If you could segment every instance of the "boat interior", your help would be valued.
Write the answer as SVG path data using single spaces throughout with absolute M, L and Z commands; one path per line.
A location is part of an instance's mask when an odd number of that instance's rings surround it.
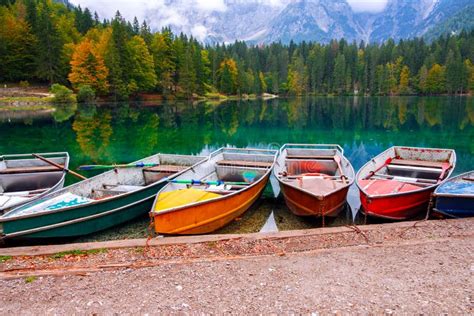
M 9 155 L 0 160 L 0 194 L 19 195 L 32 195 L 39 194 L 46 191 L 58 183 L 63 176 L 64 172 L 60 169 L 36 158 L 26 158 L 32 155 Z M 46 158 L 62 166 L 67 168 L 69 159 L 66 153 L 61 156 L 55 155 L 41 154 Z
M 219 151 L 211 155 L 209 160 L 185 172 L 179 176 L 160 191 L 154 207 L 154 211 L 162 211 L 173 208 L 236 193 L 246 188 L 262 179 L 272 168 L 275 158 L 276 151 L 234 149 L 230 148 Z
M 59 208 L 58 205 L 65 207 L 116 197 L 116 196 L 142 189 L 165 178 L 185 170 L 206 159 L 205 157 L 193 156 L 159 154 L 133 163 L 157 164 L 158 166 L 142 168 L 119 168 L 106 172 L 64 188 L 48 195 L 48 199 L 41 206 L 27 204 L 4 215 L 5 216 L 14 216 L 22 214 L 35 213 L 39 211 L 48 211 Z
M 439 150 L 403 149 L 395 148 L 385 161 L 381 161 L 378 166 L 372 166 L 372 170 L 361 177 L 359 181 L 362 188 L 372 193 L 383 194 L 393 194 L 417 190 L 422 188 L 434 186 L 448 177 L 452 169 L 455 157 L 451 157 L 449 151 Z
M 324 195 L 344 187 L 348 185 L 354 177 L 354 172 L 348 160 L 343 157 L 342 150 L 339 146 L 331 146 L 315 145 L 317 148 L 284 148 L 279 158 L 279 169 L 277 166 L 277 173 L 280 179 L 287 184 L 294 186 L 319 195 Z
M 474 197 L 474 170 L 457 176 L 448 180 L 448 181 L 439 186 L 435 192 L 436 195 L 459 195 L 465 197 Z

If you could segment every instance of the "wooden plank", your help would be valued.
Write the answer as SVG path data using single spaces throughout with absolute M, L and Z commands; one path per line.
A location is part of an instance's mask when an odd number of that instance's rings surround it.
M 272 167 L 272 163 L 270 162 L 249 161 L 226 160 L 222 160 L 216 162 L 217 165 L 224 166 L 245 167 L 266 168 Z
M 442 168 L 448 163 L 446 162 L 424 161 L 420 160 L 412 160 L 396 159 L 392 159 L 390 164 L 409 166 L 429 167 L 434 168 Z
M 309 156 L 303 155 L 288 155 L 287 154 L 286 159 L 295 160 L 334 160 L 334 156 L 329 156 L 331 155 L 326 156 L 316 155 L 307 155 Z
M 183 170 L 188 168 L 188 166 L 168 165 L 159 165 L 157 166 L 145 168 L 142 170 L 145 172 L 157 172 L 174 173 L 179 172 Z
M 53 166 L 36 166 L 32 167 L 27 167 L 0 169 L 0 174 L 13 174 L 28 173 L 49 172 L 60 171 L 62 170 Z M 64 164 L 60 166 L 64 168 Z

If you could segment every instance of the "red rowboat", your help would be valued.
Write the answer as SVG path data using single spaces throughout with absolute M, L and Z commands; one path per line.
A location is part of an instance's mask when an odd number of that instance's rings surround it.
M 278 180 L 288 208 L 296 215 L 322 217 L 322 216 L 335 217 L 344 208 L 349 187 L 354 181 L 355 173 L 352 166 L 348 160 L 343 154 L 343 149 L 337 145 L 320 145 L 286 144 L 280 149 L 280 153 L 274 168 L 275 175 Z
M 456 160 L 455 151 L 450 149 L 438 149 L 394 146 L 390 148 L 371 160 L 360 169 L 356 177 L 360 193 L 363 212 L 368 215 L 395 220 L 401 220 L 413 217 L 426 210 L 431 196 L 436 187 L 448 179 L 454 169 Z

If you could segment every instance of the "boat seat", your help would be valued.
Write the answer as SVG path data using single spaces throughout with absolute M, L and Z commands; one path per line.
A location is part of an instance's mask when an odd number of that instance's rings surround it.
M 135 191 L 140 189 L 144 187 L 142 186 L 130 185 L 109 185 L 105 184 L 104 183 L 103 188 L 97 189 L 93 189 L 92 192 L 92 197 L 96 199 L 101 198 L 123 194 L 129 192 Z
M 160 173 L 158 172 L 171 173 L 175 173 L 179 172 L 188 168 L 187 166 L 171 165 L 157 165 L 159 166 L 148 167 L 143 169 L 144 172 L 155 172 Z
M 393 165 L 389 164 L 387 167 L 388 169 L 406 171 L 421 171 L 430 173 L 439 174 L 442 172 L 442 169 L 435 168 L 429 167 L 416 166 L 402 165 Z
M 222 166 L 242 167 L 263 168 L 269 168 L 272 166 L 272 162 L 251 161 L 239 160 L 223 160 L 215 162 L 217 165 Z
M 293 160 L 303 159 L 304 160 L 334 160 L 334 156 L 315 155 L 288 155 L 287 154 L 286 159 Z
M 0 174 L 15 174 L 32 173 L 49 172 L 62 171 L 62 170 L 56 167 L 52 166 L 33 166 L 29 167 L 24 167 L 12 168 L 0 169 Z M 64 164 L 60 166 L 64 168 Z
M 439 168 L 441 169 L 447 167 L 445 166 L 450 164 L 446 162 L 425 161 L 419 160 L 414 160 L 396 159 L 392 159 L 390 163 L 390 164 L 395 165 L 412 166 L 416 167 L 435 168 Z

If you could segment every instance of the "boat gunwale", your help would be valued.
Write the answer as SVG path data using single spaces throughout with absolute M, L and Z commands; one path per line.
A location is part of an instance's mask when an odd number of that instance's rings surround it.
M 45 226 L 42 226 L 30 229 L 12 233 L 0 235 L 0 240 L 5 239 L 36 233 L 69 225 L 83 222 L 109 215 L 117 212 L 129 207 L 137 205 L 146 201 L 146 200 L 153 199 L 154 195 L 147 197 L 123 206 L 102 212 L 90 215 L 85 217 L 81 217 L 62 222 L 57 223 Z M 48 238 L 47 236 L 43 238 Z
M 353 185 L 354 181 L 355 181 L 356 175 L 355 171 L 349 159 L 344 155 L 344 151 L 340 145 L 336 144 L 296 144 L 288 143 L 284 144 L 280 150 L 279 155 L 282 155 L 284 149 L 290 148 L 297 149 L 311 149 L 313 148 L 293 147 L 291 146 L 310 146 L 316 148 L 319 146 L 324 147 L 329 147 L 333 146 L 337 149 L 340 149 L 340 153 L 342 157 L 342 159 L 348 162 L 351 171 L 354 176 L 351 178 L 347 178 L 351 181 L 338 189 L 336 189 L 326 194 L 321 195 L 317 195 L 312 192 L 302 188 L 296 186 L 290 185 L 282 180 L 282 176 L 276 174 L 276 169 L 274 169 L 274 175 L 277 179 L 279 183 L 297 190 L 312 196 L 320 200 L 324 199 L 343 190 L 348 188 Z M 309 159 L 312 160 L 317 160 L 315 159 Z
M 223 147 L 211 153 L 207 161 L 202 161 L 198 164 L 202 164 L 216 158 L 216 156 L 228 150 L 243 151 L 266 151 L 270 152 L 264 156 L 272 156 L 270 153 L 273 152 L 273 157 L 273 161 L 271 166 L 267 168 L 254 168 L 257 169 L 266 170 L 264 174 L 258 180 L 246 187 L 240 190 L 208 200 L 200 201 L 187 204 L 180 206 L 158 211 L 158 212 L 155 211 L 155 207 L 159 197 L 160 193 L 165 189 L 167 185 L 164 186 L 156 195 L 151 211 L 149 212 L 150 216 L 155 216 L 165 214 L 182 210 L 191 207 L 193 207 L 211 203 L 228 199 L 236 196 L 247 191 L 266 179 L 270 179 L 269 178 L 276 162 L 278 154 L 278 150 L 261 149 L 253 148 L 233 148 Z
M 372 199 L 378 199 L 411 195 L 413 194 L 422 193 L 426 191 L 430 191 L 446 182 L 451 178 L 449 178 L 454 171 L 456 164 L 457 157 L 454 149 L 433 148 L 417 147 L 397 146 L 393 146 L 388 148 L 371 159 L 362 166 L 357 173 L 355 178 L 356 180 L 356 184 L 360 192 L 364 194 L 367 198 Z M 441 181 L 426 187 L 420 187 L 420 189 L 404 192 L 398 192 L 386 194 L 379 194 L 373 195 L 368 193 L 363 189 L 361 187 L 359 183 L 359 178 L 362 171 L 367 168 L 372 161 L 376 158 L 388 152 L 393 149 L 394 151 L 396 148 L 405 149 L 420 149 L 432 151 L 442 151 L 451 152 L 452 158 L 453 156 L 452 162 L 444 180 Z M 391 178 L 385 181 L 393 181 Z
M 474 171 L 471 170 L 460 174 L 458 175 L 448 179 L 448 180 L 437 187 L 433 194 L 434 194 L 435 197 L 445 197 L 464 198 L 474 198 L 474 193 L 465 194 L 457 193 L 441 193 L 437 192 L 442 186 L 444 184 L 450 182 L 459 178 L 461 178 L 469 174 L 470 174 L 474 173 Z
M 27 200 L 19 202 L 8 207 L 4 208 L 0 208 L 0 215 L 3 211 L 3 213 L 0 217 L 0 221 L 3 215 L 8 213 L 12 211 L 18 207 L 20 207 L 44 197 L 49 194 L 61 189 L 64 185 L 65 180 L 67 173 L 65 170 L 68 170 L 69 167 L 70 157 L 68 152 L 53 152 L 49 153 L 42 153 L 36 154 L 43 157 L 48 158 L 65 158 L 64 169 L 59 169 L 59 167 L 57 171 L 48 171 L 53 172 L 62 171 L 63 174 L 57 183 L 46 191 L 32 197 Z M 0 161 L 17 160 L 40 160 L 39 158 L 35 158 L 32 154 L 8 154 L 4 155 L 0 155 Z M 34 159 L 7 159 L 10 158 L 15 158 L 14 157 L 24 158 L 31 157 Z M 34 174 L 31 172 L 24 172 L 23 175 Z M 53 155 L 55 157 L 49 157 Z M 1 192 L 0 196 L 2 196 Z
M 137 163 L 143 160 L 151 158 L 156 156 L 163 155 L 182 157 L 190 156 L 202 159 L 194 164 L 179 172 L 174 174 L 169 177 L 165 177 L 148 185 L 136 190 L 127 192 L 99 200 L 93 200 L 89 202 L 46 212 L 41 212 L 9 217 L 3 217 L 16 210 L 16 208 L 11 210 L 0 216 L 0 223 L 8 222 L 41 216 L 65 212 L 86 207 L 93 206 L 115 200 L 124 198 L 151 188 L 176 177 L 189 170 L 201 163 L 209 160 L 209 157 L 203 156 L 183 155 L 179 155 L 159 153 L 131 163 L 132 164 Z M 96 180 L 95 177 L 103 175 L 103 174 L 115 172 L 113 169 L 73 184 L 71 185 L 76 185 L 84 181 Z M 67 187 L 60 190 L 68 192 Z M 61 191 L 47 193 L 50 194 L 55 194 Z M 17 207 L 17 208 L 26 206 L 26 204 L 22 205 Z M 29 201 L 28 203 L 35 202 L 33 201 Z

